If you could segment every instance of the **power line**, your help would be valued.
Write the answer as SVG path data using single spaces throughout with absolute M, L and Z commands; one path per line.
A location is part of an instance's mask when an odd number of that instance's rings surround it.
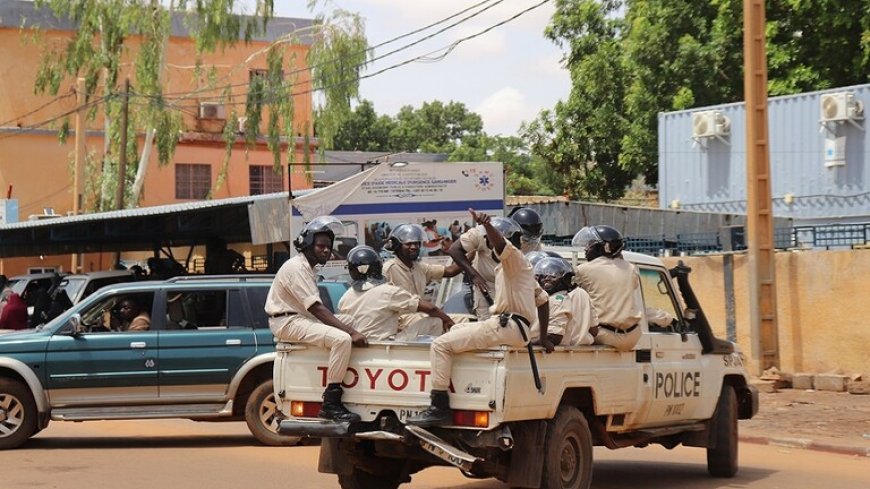
M 32 115 L 53 104 L 71 96 L 75 94 L 73 89 L 70 93 L 64 94 L 66 95 L 57 96 L 40 106 L 24 114 L 19 115 L 7 121 L 0 123 L 0 127 L 5 126 L 18 120 L 20 120 Z
M 278 97 L 305 95 L 319 90 L 373 77 L 417 61 L 430 62 L 437 62 L 442 60 L 461 44 L 487 33 L 494 29 L 502 26 L 549 2 L 549 0 L 543 0 L 507 18 L 478 32 L 456 40 L 442 47 L 422 55 L 416 56 L 373 72 L 330 85 L 315 87 L 289 94 L 275 93 L 268 95 L 262 100 L 263 105 L 270 103 Z M 297 81 L 288 85 L 283 83 L 279 88 L 291 88 L 309 83 Z M 224 102 L 228 105 L 245 105 L 247 101 L 241 100 L 236 102 Z M 137 96 L 161 99 L 152 95 L 133 94 Z M 250 91 L 241 93 L 231 94 L 240 97 L 244 95 L 250 95 Z M 165 105 L 171 109 L 171 104 Z
M 367 49 L 356 51 L 345 56 L 323 61 L 310 66 L 293 70 L 282 78 L 287 79 L 293 75 L 312 70 L 322 66 L 340 61 L 345 58 L 357 55 L 367 51 L 373 51 L 378 48 L 412 35 L 429 29 L 494 0 L 485 0 L 433 23 L 387 40 Z M 487 11 L 504 2 L 504 0 L 496 0 L 495 2 L 467 16 L 428 35 L 359 64 L 353 67 L 355 69 L 360 68 L 370 63 L 380 60 L 408 49 L 425 41 L 433 38 Z M 234 84 L 225 85 L 196 90 L 192 93 L 199 93 L 237 87 L 247 86 L 250 84 L 242 82 Z M 169 99 L 173 95 L 183 95 L 181 99 L 189 98 L 191 93 L 183 92 L 161 94 Z M 223 98 L 223 95 L 216 95 L 208 98 L 217 99 Z M 243 95 L 247 92 L 243 92 L 229 95 Z
M 71 110 L 34 124 L 17 128 L 4 135 L 0 135 L 0 140 L 9 138 L 34 131 L 51 123 L 76 113 L 80 110 L 85 110 L 101 104 L 111 96 L 104 96 L 91 101 L 76 107 Z

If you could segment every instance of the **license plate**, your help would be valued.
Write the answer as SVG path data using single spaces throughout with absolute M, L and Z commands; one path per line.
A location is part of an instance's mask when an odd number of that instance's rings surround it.
M 398 417 L 401 422 L 405 422 L 409 418 L 420 414 L 423 410 L 409 409 L 399 409 L 398 412 Z

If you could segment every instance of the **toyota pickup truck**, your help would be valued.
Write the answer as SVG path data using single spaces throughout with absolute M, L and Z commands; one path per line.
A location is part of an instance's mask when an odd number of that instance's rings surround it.
M 640 447 L 655 443 L 670 448 L 681 445 L 706 448 L 709 474 L 729 478 L 737 473 L 737 420 L 751 418 L 758 410 L 758 395 L 743 366 L 744 356 L 736 344 L 715 337 L 690 287 L 687 267 L 681 265 L 669 271 L 657 258 L 626 252 L 625 257 L 639 267 L 642 287 L 638 299 L 655 312 L 656 324 L 643 319 L 643 335 L 632 352 L 620 352 L 608 346 L 557 347 L 550 355 L 535 346 L 540 389 L 536 387 L 527 349 L 503 347 L 460 354 L 454 360 L 451 376 L 450 401 L 454 418 L 449 426 L 426 429 L 406 424 L 406 420 L 429 405 L 430 378 L 429 345 L 425 343 L 371 342 L 369 348 L 354 348 L 344 383 L 344 404 L 363 419 L 355 424 L 316 419 L 326 381 L 327 350 L 288 343 L 278 343 L 274 377 L 278 407 L 286 416 L 277 430 L 284 435 L 322 437 L 318 471 L 336 474 L 343 489 L 395 488 L 426 467 L 439 465 L 454 466 L 470 478 L 495 478 L 515 487 L 558 489 L 591 487 L 593 446 Z M 662 325 L 662 311 L 674 320 Z M 675 293 L 672 276 L 679 285 L 681 297 Z

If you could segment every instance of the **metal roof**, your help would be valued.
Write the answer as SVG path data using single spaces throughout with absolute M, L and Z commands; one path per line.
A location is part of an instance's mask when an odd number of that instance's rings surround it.
M 214 241 L 229 243 L 251 242 L 251 233 L 248 207 L 256 202 L 275 201 L 287 201 L 287 193 L 282 192 L 253 196 L 234 197 L 216 200 L 192 202 L 53 218 L 0 225 L 0 257 L 47 255 L 112 251 L 150 251 L 166 246 L 183 246 L 202 245 Z M 296 195 L 301 195 L 311 190 L 296 191 Z
M 59 18 L 48 8 L 37 9 L 32 1 L 14 0 L 0 0 L 0 28 L 10 28 L 14 29 L 36 27 L 48 30 L 73 31 L 76 27 L 75 23 L 69 19 Z M 287 35 L 307 28 L 313 25 L 313 19 L 273 17 L 266 26 L 265 32 L 253 37 L 252 41 L 272 42 Z M 191 18 L 184 12 L 176 11 L 172 13 L 171 37 L 190 37 L 190 30 L 188 26 Z M 310 31 L 306 30 L 304 35 L 300 35 L 297 43 L 310 45 L 312 41 Z M 242 14 L 241 18 L 252 18 Z

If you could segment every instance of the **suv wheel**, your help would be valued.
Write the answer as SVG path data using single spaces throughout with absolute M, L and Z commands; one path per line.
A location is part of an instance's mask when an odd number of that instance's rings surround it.
M 0 378 L 0 449 L 10 449 L 19 447 L 36 432 L 37 424 L 37 412 L 34 400 L 27 386 L 16 380 Z
M 260 384 L 251 394 L 248 399 L 245 410 L 245 419 L 250 431 L 258 441 L 268 446 L 296 446 L 301 438 L 281 435 L 277 432 L 280 421 L 284 418 L 282 414 L 278 409 L 274 394 L 273 381 L 269 380 Z

